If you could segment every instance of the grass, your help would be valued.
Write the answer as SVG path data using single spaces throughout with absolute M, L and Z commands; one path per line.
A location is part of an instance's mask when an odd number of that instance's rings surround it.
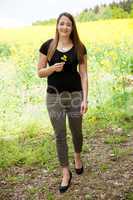
M 21 139 L 23 138 L 17 139 L 16 139 L 13 141 L 6 141 L 2 140 L 0 141 L 1 149 L 0 156 L 1 158 L 0 163 L 0 167 L 3 168 L 8 167 L 14 165 L 19 165 L 17 166 L 24 165 L 28 166 L 31 165 L 37 165 L 44 166 L 46 169 L 51 170 L 55 167 L 54 166 L 49 164 L 51 161 L 56 164 L 55 145 L 53 142 L 52 138 L 48 137 L 42 137 L 34 139 L 25 138 L 25 140 Z
M 126 196 L 126 200 L 133 200 L 133 192 L 129 192 Z
M 112 148 L 112 152 L 111 156 L 112 156 L 114 160 L 118 160 L 119 158 L 123 158 L 131 154 L 132 154 L 133 149 L 130 147 L 129 147 L 125 149 L 118 147 L 114 147 Z
M 107 136 L 106 140 L 105 138 L 105 143 L 108 144 L 120 144 L 126 142 L 128 139 L 129 138 L 124 135 L 125 136 L 118 136 L 112 135 L 114 136 Z
M 100 172 L 102 173 L 106 172 L 109 168 L 109 164 L 105 163 L 102 163 L 99 167 Z

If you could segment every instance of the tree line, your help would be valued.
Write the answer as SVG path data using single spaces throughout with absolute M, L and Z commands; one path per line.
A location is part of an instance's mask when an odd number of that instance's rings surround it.
M 89 9 L 87 8 L 85 9 L 75 16 L 76 20 L 80 22 L 94 21 L 98 20 L 111 19 L 128 18 L 133 18 L 133 0 L 127 0 L 125 1 L 113 2 L 107 5 L 106 4 L 98 5 L 94 6 L 96 7 L 90 8 Z M 56 22 L 56 19 L 52 18 L 52 19 L 41 21 L 38 20 L 31 25 L 41 25 L 52 24 Z

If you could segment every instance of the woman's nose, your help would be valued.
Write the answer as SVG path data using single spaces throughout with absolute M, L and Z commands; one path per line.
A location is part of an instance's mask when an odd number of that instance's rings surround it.
M 63 29 L 67 29 L 67 26 L 65 25 L 64 24 Z

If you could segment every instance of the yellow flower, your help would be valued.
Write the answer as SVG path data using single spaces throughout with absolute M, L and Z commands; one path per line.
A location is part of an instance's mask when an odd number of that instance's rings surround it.
M 66 62 L 67 61 L 67 57 L 68 56 L 64 55 L 61 57 L 61 61 L 62 60 Z

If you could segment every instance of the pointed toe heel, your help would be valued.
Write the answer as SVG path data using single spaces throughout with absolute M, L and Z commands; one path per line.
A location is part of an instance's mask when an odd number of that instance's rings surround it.
M 80 169 L 76 169 L 75 167 L 75 170 L 76 174 L 80 175 L 84 172 L 84 168 L 82 164 L 82 167 Z
M 61 186 L 61 185 L 60 183 L 59 189 L 60 193 L 63 193 L 67 191 L 70 185 L 72 177 L 72 173 L 73 172 L 69 171 L 70 175 L 69 182 L 68 180 L 68 185 L 66 186 Z

